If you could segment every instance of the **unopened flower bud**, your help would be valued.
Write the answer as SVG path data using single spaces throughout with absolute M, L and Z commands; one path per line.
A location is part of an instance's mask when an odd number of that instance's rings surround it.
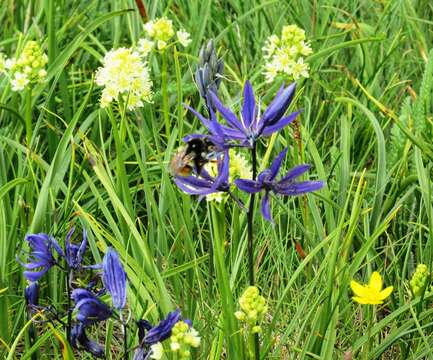
M 415 297 L 420 296 L 422 295 L 426 288 L 428 279 L 430 274 L 429 274 L 427 266 L 424 264 L 418 264 L 416 270 L 412 276 L 410 283 L 412 293 Z
M 38 282 L 32 282 L 25 288 L 24 293 L 25 298 L 27 306 L 37 306 L 39 303 L 39 287 Z
M 261 330 L 261 326 L 255 325 L 257 326 L 252 327 L 251 331 L 253 334 L 258 333 L 260 333 L 262 329 Z

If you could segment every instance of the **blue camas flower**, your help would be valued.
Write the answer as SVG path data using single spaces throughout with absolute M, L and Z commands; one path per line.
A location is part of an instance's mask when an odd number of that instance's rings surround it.
M 225 151 L 223 157 L 218 159 L 218 173 L 216 177 L 210 176 L 203 168 L 199 176 L 176 176 L 174 180 L 176 184 L 180 189 L 189 194 L 205 196 L 217 192 L 227 192 L 230 190 L 229 179 L 229 156 L 228 151 Z
M 189 108 L 199 119 L 212 135 L 229 143 L 233 141 L 239 141 L 239 146 L 249 147 L 253 147 L 258 138 L 262 136 L 269 136 L 285 127 L 295 119 L 299 112 L 294 112 L 284 117 L 284 115 L 290 105 L 295 93 L 296 84 L 294 83 L 286 87 L 282 86 L 273 100 L 261 116 L 257 109 L 253 88 L 250 82 L 246 81 L 243 92 L 243 102 L 240 119 L 229 108 L 225 107 L 215 93 L 210 94 L 213 103 L 217 110 L 227 122 L 227 125 L 218 124 L 215 117 L 211 114 L 211 119 L 207 119 L 193 109 Z
M 86 328 L 85 324 L 80 322 L 75 325 L 72 329 L 71 334 L 71 345 L 75 348 L 81 348 L 84 350 L 89 352 L 96 357 L 101 358 L 105 358 L 104 347 L 94 341 L 90 340 L 85 332 Z
M 308 181 L 296 182 L 295 179 L 305 173 L 311 166 L 306 164 L 294 167 L 283 177 L 279 181 L 275 180 L 281 167 L 282 163 L 287 152 L 287 147 L 274 159 L 270 167 L 259 174 L 257 180 L 241 179 L 236 179 L 235 184 L 240 190 L 249 193 L 265 192 L 261 202 L 261 213 L 266 220 L 272 222 L 272 218 L 270 208 L 270 192 L 286 196 L 294 196 L 310 192 L 321 189 L 324 184 L 322 181 Z
M 182 320 L 181 314 L 179 309 L 169 313 L 165 319 L 161 321 L 158 325 L 154 326 L 146 320 L 141 320 L 137 321 L 138 330 L 138 334 L 140 345 L 135 351 L 133 359 L 136 360 L 146 360 L 150 359 L 153 354 L 153 350 L 152 347 L 155 346 L 170 337 L 172 333 L 172 330 L 176 323 Z
M 25 278 L 31 282 L 37 282 L 50 268 L 58 263 L 58 262 L 54 254 L 55 251 L 59 256 L 64 257 L 64 253 L 63 251 L 55 239 L 47 234 L 43 233 L 36 234 L 28 234 L 25 238 L 30 248 L 29 261 L 28 263 L 23 263 L 17 259 L 26 270 L 24 273 Z
M 98 297 L 88 290 L 79 288 L 72 291 L 71 297 L 75 303 L 75 309 L 77 312 L 76 318 L 78 321 L 71 330 L 71 345 L 76 348 L 81 348 L 93 354 L 94 356 L 102 358 L 104 357 L 104 348 L 100 345 L 88 338 L 85 330 L 89 326 L 105 320 L 112 316 L 112 311 L 109 306 L 102 302 Z
M 87 233 L 85 229 L 83 229 L 82 241 L 80 245 L 78 245 L 71 243 L 71 238 L 76 228 L 72 228 L 68 233 L 65 240 L 65 257 L 69 268 L 76 270 L 80 268 L 83 260 L 83 258 L 87 248 Z
M 152 345 L 163 341 L 171 336 L 171 332 L 173 327 L 177 322 L 181 320 L 181 314 L 179 309 L 169 313 L 166 318 L 157 325 L 149 329 L 145 335 L 143 340 L 144 344 L 148 345 Z M 148 324 L 143 324 L 144 326 Z
M 96 296 L 91 292 L 87 290 L 79 288 L 72 291 L 71 297 L 75 303 L 75 310 L 78 312 L 76 317 L 78 321 L 86 325 L 94 324 L 94 323 L 108 319 L 112 315 L 112 311 L 109 306 L 104 303 Z
M 182 139 L 187 142 L 193 139 L 200 138 L 205 138 L 212 142 L 215 147 L 217 152 L 222 152 L 229 149 L 233 147 L 248 146 L 243 143 L 245 136 L 238 131 L 231 128 L 227 126 L 223 125 L 218 122 L 212 107 L 209 108 L 210 119 L 208 119 L 192 108 L 188 106 L 185 107 L 192 112 L 201 122 L 210 133 L 211 134 L 198 134 L 196 133 L 188 135 Z
M 114 308 L 120 310 L 124 308 L 126 303 L 126 274 L 120 261 L 118 253 L 110 247 L 104 257 L 102 266 L 103 270 L 102 279 L 105 287 L 112 297 L 112 301 Z
M 27 306 L 31 307 L 38 306 L 39 302 L 39 286 L 38 282 L 32 282 L 26 287 L 24 291 L 24 295 L 26 302 Z

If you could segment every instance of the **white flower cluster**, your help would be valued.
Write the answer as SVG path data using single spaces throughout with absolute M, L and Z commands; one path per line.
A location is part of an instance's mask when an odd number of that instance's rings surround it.
M 142 58 L 138 52 L 131 49 L 122 47 L 108 52 L 105 56 L 102 62 L 103 66 L 97 69 L 95 82 L 100 86 L 104 86 L 101 98 L 101 107 L 106 107 L 114 100 L 118 101 L 120 98 L 125 101 L 128 109 L 131 110 L 143 106 L 145 102 L 151 103 L 153 95 L 152 89 L 153 83 L 150 77 L 148 67 L 146 61 Z
M 295 25 L 284 25 L 280 38 L 274 34 L 267 38 L 265 45 L 262 50 L 264 51 L 264 57 L 266 60 L 264 74 L 267 82 L 271 82 L 280 74 L 284 75 L 291 80 L 297 80 L 301 77 L 309 78 L 309 66 L 304 61 L 304 57 L 309 55 L 313 52 L 310 45 L 306 40 L 305 31 Z
M 152 345 L 150 348 L 151 349 L 150 354 L 150 359 L 161 360 L 164 352 L 164 350 L 163 346 L 161 342 L 157 342 L 157 343 Z
M 14 58 L 6 59 L 4 55 L 0 53 L 0 72 L 6 73 L 10 79 L 13 91 L 23 91 L 28 85 L 43 82 L 47 74 L 45 67 L 48 61 L 48 57 L 42 50 L 37 42 L 33 41 L 28 41 L 25 45 L 22 52 L 18 58 Z
M 143 38 L 138 41 L 137 49 L 141 54 L 143 56 L 147 56 L 155 46 L 159 50 L 165 50 L 169 46 L 177 42 L 168 43 L 173 39 L 175 32 L 172 21 L 164 17 L 149 21 L 144 25 L 144 29 L 148 38 Z M 182 29 L 176 32 L 176 36 L 177 40 L 183 47 L 187 47 L 191 43 L 190 34 Z

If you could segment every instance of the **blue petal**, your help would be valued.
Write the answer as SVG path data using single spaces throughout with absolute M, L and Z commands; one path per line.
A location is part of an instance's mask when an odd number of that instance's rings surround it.
M 283 186 L 288 183 L 290 182 L 294 179 L 302 175 L 311 168 L 311 165 L 307 164 L 303 164 L 294 167 L 288 171 L 288 172 L 279 182 L 278 180 L 278 184 Z
M 180 176 L 176 176 L 175 180 L 177 179 L 181 181 L 184 184 L 198 189 L 201 188 L 207 189 L 211 187 L 213 183 L 214 179 L 210 178 L 202 179 L 195 176 L 188 176 L 184 177 Z
M 186 193 L 192 195 L 208 195 L 216 191 L 210 188 L 198 187 L 193 187 L 189 184 L 185 184 L 181 177 L 178 177 L 174 179 L 174 181 L 179 188 Z
M 104 347 L 89 339 L 85 332 L 85 324 L 79 323 L 72 328 L 71 335 L 71 343 L 74 348 L 81 348 L 90 353 L 96 357 L 100 358 L 104 358 L 105 354 Z
M 269 169 L 270 171 L 268 180 L 270 181 L 274 180 L 279 171 L 283 161 L 287 153 L 288 149 L 289 148 L 285 148 L 284 150 L 279 153 L 273 161 Z
M 163 341 L 171 336 L 171 332 L 173 327 L 181 318 L 180 310 L 178 309 L 172 312 L 167 315 L 166 319 L 162 320 L 158 325 L 149 330 L 144 338 L 144 343 L 148 345 L 152 345 Z
M 257 183 L 261 186 L 263 187 L 264 182 L 269 180 L 271 176 L 271 171 L 270 169 L 266 169 L 260 173 L 257 177 Z
M 183 105 L 196 116 L 208 130 L 210 130 L 210 126 L 211 120 L 208 119 L 203 116 L 197 111 L 191 107 L 186 105 Z
M 295 119 L 300 112 L 301 111 L 297 111 L 297 112 L 292 113 L 288 116 L 277 121 L 274 125 L 266 126 L 263 129 L 261 133 L 262 136 L 269 136 L 285 127 L 295 120 Z
M 273 222 L 272 215 L 271 217 L 270 202 L 270 196 L 268 191 L 267 190 L 261 201 L 261 212 L 263 216 L 264 219 L 270 222 Z
M 225 134 L 223 129 L 221 125 L 218 123 L 216 119 L 215 119 L 210 122 L 210 126 L 209 130 L 211 133 L 220 137 L 223 139 Z
M 272 125 L 278 121 L 283 116 L 290 104 L 292 100 L 295 93 L 296 87 L 296 83 L 292 83 L 292 84 L 282 90 L 280 89 L 276 96 L 273 100 L 269 105 L 263 115 L 260 121 L 261 129 L 258 130 L 260 131 L 264 128 L 263 127 Z
M 242 115 L 242 119 L 244 123 L 244 128 L 249 128 L 255 117 L 255 106 L 256 108 L 254 92 L 251 83 L 247 80 L 245 83 L 244 87 L 243 100 Z
M 46 267 L 42 269 L 42 270 L 34 272 L 30 271 L 24 271 L 23 274 L 25 278 L 31 282 L 35 282 L 39 280 L 49 269 L 50 268 Z
M 34 270 L 43 267 L 48 267 L 51 265 L 45 261 L 35 262 L 23 263 L 18 259 L 17 259 L 22 266 L 26 269 L 29 270 Z
M 247 137 L 243 131 L 241 131 L 222 125 L 220 125 L 223 131 L 226 136 L 227 137 L 234 140 L 243 140 L 247 139 Z
M 136 322 L 138 329 L 138 337 L 141 344 L 142 339 L 143 340 L 146 333 L 148 331 L 153 327 L 151 323 L 148 321 L 144 319 L 141 319 Z
M 83 238 L 77 254 L 77 260 L 78 264 L 81 264 L 83 260 L 83 258 L 87 248 L 87 233 L 85 229 L 83 229 L 82 238 Z
M 102 268 L 102 264 L 93 264 L 95 265 L 90 265 L 82 266 L 83 269 L 101 270 Z
M 217 109 L 221 114 L 230 126 L 231 126 L 238 129 L 239 131 L 244 132 L 244 128 L 242 124 L 238 119 L 236 115 L 228 108 L 225 107 L 214 93 L 210 93 L 214 104 Z
M 65 255 L 62 249 L 59 245 L 57 241 L 52 237 L 50 239 L 50 245 L 54 247 L 54 248 L 60 256 L 64 257 Z
M 205 180 L 209 182 L 211 182 L 215 181 L 215 178 L 210 175 L 206 170 L 205 168 L 202 168 L 200 173 L 200 177 L 201 177 Z
M 118 253 L 110 247 L 104 257 L 103 262 L 103 274 L 102 279 L 105 287 L 111 295 L 113 305 L 116 309 L 120 310 L 124 308 L 126 304 L 126 274 L 124 269 L 120 261 Z
M 69 266 L 72 262 L 73 261 L 71 253 L 71 238 L 75 230 L 75 227 L 72 227 L 67 234 L 65 240 L 65 253 L 66 261 L 68 262 Z
M 276 186 L 273 189 L 276 193 L 288 196 L 294 196 L 314 191 L 321 189 L 324 185 L 325 184 L 321 181 L 304 181 L 306 182 L 292 183 L 291 183 L 286 186 Z
M 214 188 L 218 190 L 218 189 L 223 190 L 228 186 L 229 172 L 229 152 L 227 151 L 226 150 L 224 155 L 223 160 L 218 163 L 218 175 L 216 179 L 215 180 Z
M 95 323 L 96 322 L 103 321 L 107 319 L 112 315 L 112 311 L 106 304 L 102 302 L 96 297 L 90 298 L 91 297 L 82 299 L 77 302 L 75 307 L 78 311 L 77 320 L 87 324 Z
M 48 264 L 52 264 L 54 263 L 54 259 L 52 255 L 52 252 L 48 249 L 44 250 L 46 251 L 32 251 L 30 254 L 30 258 L 29 256 L 30 261 L 34 262 L 39 261 L 44 261 Z
M 245 179 L 235 179 L 234 182 L 237 187 L 241 190 L 248 193 L 256 193 L 261 191 L 262 190 L 262 186 L 257 181 Z
M 85 289 L 79 288 L 75 289 L 74 289 L 71 294 L 71 299 L 76 303 L 83 299 L 88 298 L 93 298 L 95 297 L 93 293 Z
M 47 245 L 49 241 L 50 237 L 48 234 L 44 233 L 39 233 L 35 234 L 27 234 L 25 238 L 26 241 L 28 241 L 30 246 L 35 249 L 38 248 L 46 248 Z
M 32 306 L 36 306 L 38 305 L 39 297 L 39 284 L 36 282 L 32 282 L 25 288 L 24 293 L 26 304 Z

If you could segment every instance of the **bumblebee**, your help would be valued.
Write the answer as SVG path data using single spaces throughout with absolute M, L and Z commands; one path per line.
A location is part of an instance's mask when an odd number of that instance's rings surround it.
M 171 159 L 169 168 L 170 172 L 173 176 L 190 176 L 194 170 L 199 175 L 204 165 L 216 157 L 217 153 L 214 144 L 210 140 L 205 138 L 201 139 L 192 139 L 188 141 L 185 146 L 181 147 Z

